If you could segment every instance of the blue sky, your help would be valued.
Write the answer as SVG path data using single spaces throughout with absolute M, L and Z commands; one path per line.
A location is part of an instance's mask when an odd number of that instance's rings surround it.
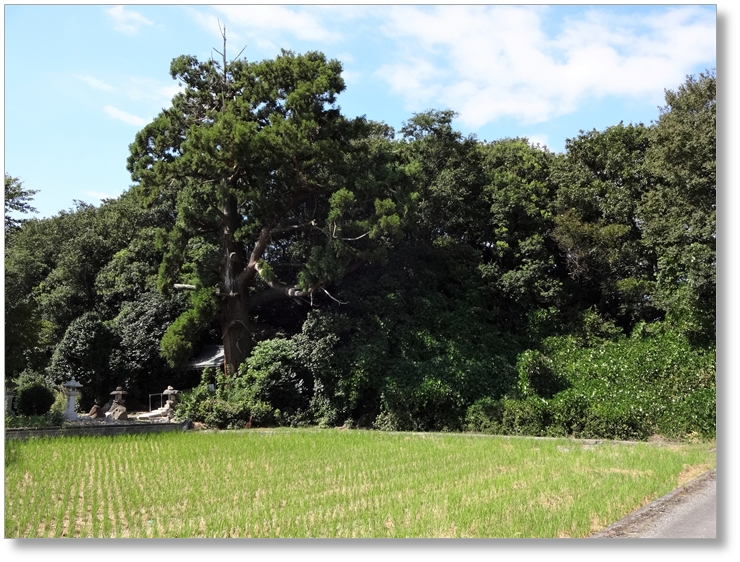
M 4 9 L 5 51 L 5 172 L 22 179 L 26 188 L 39 190 L 34 204 L 43 218 L 72 207 L 75 199 L 99 205 L 101 198 L 120 196 L 131 184 L 125 165 L 129 146 L 138 130 L 166 106 L 179 87 L 169 76 L 169 61 L 183 53 L 206 59 L 222 46 L 217 20 L 226 26 L 230 58 L 246 46 L 242 56 L 254 61 L 275 57 L 283 47 L 298 52 L 319 50 L 343 63 L 347 89 L 337 100 L 346 116 L 363 115 L 399 128 L 414 113 L 432 108 L 457 110 L 456 129 L 487 141 L 522 135 L 557 152 L 563 151 L 566 139 L 576 136 L 580 130 L 602 129 L 620 122 L 648 124 L 658 117 L 666 89 L 676 89 L 688 75 L 716 66 L 716 9 L 714 5 L 505 5 L 262 5 L 258 6 L 140 5 L 6 5 Z

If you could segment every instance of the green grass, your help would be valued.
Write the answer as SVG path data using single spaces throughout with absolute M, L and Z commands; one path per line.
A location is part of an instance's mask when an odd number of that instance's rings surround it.
M 592 443 L 574 440 L 330 430 L 251 430 L 224 432 L 195 432 L 105 437 L 5 440 L 5 537 L 546 537 L 585 537 L 715 466 L 714 444 Z

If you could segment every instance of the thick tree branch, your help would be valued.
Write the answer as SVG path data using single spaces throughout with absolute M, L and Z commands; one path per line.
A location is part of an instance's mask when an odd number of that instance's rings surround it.
M 249 299 L 247 309 L 252 310 L 257 307 L 279 300 L 286 298 L 292 298 L 296 299 L 311 295 L 315 289 L 313 288 L 309 291 L 303 291 L 296 287 L 282 286 L 269 286 L 271 287 L 254 295 Z
M 247 264 L 243 272 L 243 277 L 240 284 L 241 287 L 246 287 L 252 282 L 255 276 L 259 271 L 258 265 L 273 238 L 301 230 L 322 230 L 315 224 L 315 220 L 310 222 L 296 225 L 284 225 L 273 227 L 264 227 L 261 231 Z
M 306 297 L 312 298 L 314 293 L 321 288 L 331 299 L 341 304 L 348 304 L 338 300 L 330 294 L 324 287 L 324 283 L 318 283 L 307 290 L 303 290 L 295 286 L 288 286 L 278 282 L 267 282 L 270 288 L 254 295 L 249 300 L 248 307 L 249 311 L 255 308 L 283 298 L 292 298 L 296 299 Z M 347 275 L 355 271 L 367 262 L 360 260 L 349 265 L 345 270 L 344 275 Z M 256 267 L 258 271 L 260 266 L 257 263 Z
M 316 230 L 320 232 L 324 232 L 321 228 L 317 226 L 315 221 L 309 221 L 311 222 L 295 225 L 280 226 L 271 230 L 271 237 L 275 237 L 297 231 L 304 230 Z
M 240 286 L 245 287 L 252 283 L 256 274 L 259 261 L 262 258 L 271 238 L 271 229 L 268 227 L 264 227 L 261 231 L 254 248 L 250 256 L 249 260 L 242 273 L 240 281 Z

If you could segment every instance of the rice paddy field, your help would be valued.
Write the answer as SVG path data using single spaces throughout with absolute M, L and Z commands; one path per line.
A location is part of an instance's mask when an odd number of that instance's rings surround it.
M 67 437 L 5 442 L 5 538 L 80 537 L 115 538 L 174 537 L 415 537 L 543 538 L 588 536 L 715 466 L 714 443 L 627 443 L 450 434 L 420 434 L 341 430 L 251 430 L 244 431 L 167 433 L 108 437 Z

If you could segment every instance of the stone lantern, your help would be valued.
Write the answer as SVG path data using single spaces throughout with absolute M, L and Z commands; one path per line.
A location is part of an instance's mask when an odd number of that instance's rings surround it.
M 127 410 L 124 404 L 123 395 L 128 393 L 119 386 L 109 394 L 114 397 L 114 401 L 106 416 L 118 420 L 128 420 Z
M 173 386 L 168 386 L 166 390 L 163 393 L 167 398 L 166 402 L 172 407 L 176 404 L 177 400 L 177 394 L 179 394 L 179 390 L 173 389 Z
M 71 380 L 63 384 L 67 398 L 67 403 L 66 410 L 64 414 L 64 418 L 69 421 L 74 421 L 80 419 L 75 412 L 75 405 L 76 399 L 79 394 L 78 389 L 82 388 L 82 385 L 73 378 Z
M 177 396 L 180 390 L 173 389 L 173 386 L 168 386 L 166 390 L 165 389 L 163 393 L 167 399 L 164 408 L 164 413 L 168 418 L 172 418 L 174 414 L 174 408 L 177 402 Z
M 128 391 L 124 391 L 121 386 L 118 386 L 115 390 L 110 393 L 111 396 L 114 396 L 114 403 L 120 404 L 123 405 L 124 403 L 123 395 L 128 393 L 126 392 Z

